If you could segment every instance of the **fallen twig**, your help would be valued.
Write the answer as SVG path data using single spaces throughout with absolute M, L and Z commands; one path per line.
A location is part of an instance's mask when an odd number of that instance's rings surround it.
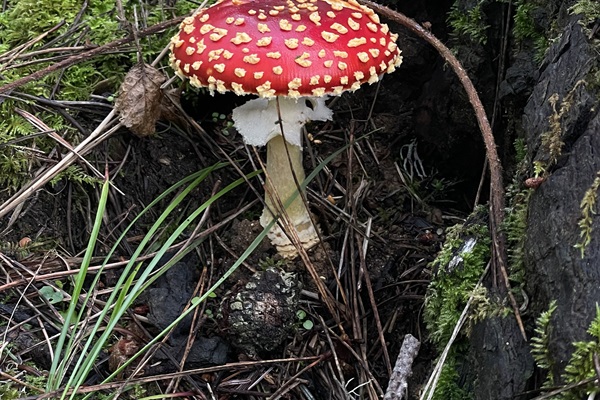
M 407 397 L 408 377 L 412 376 L 412 365 L 419 351 L 420 343 L 414 336 L 407 334 L 404 339 L 392 373 L 390 377 L 388 387 L 383 399 L 386 400 L 400 400 Z

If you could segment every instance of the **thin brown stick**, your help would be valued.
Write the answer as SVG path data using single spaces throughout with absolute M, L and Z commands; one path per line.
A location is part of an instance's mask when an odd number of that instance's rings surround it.
M 383 16 L 401 24 L 426 41 L 434 47 L 454 71 L 465 89 L 476 116 L 482 135 L 486 150 L 486 157 L 489 163 L 490 177 L 490 227 L 492 242 L 492 265 L 494 282 L 498 279 L 504 283 L 504 288 L 508 294 L 518 324 L 524 339 L 527 340 L 524 328 L 518 307 L 514 298 L 510 292 L 510 284 L 506 268 L 507 262 L 507 255 L 504 236 L 501 231 L 501 225 L 504 219 L 505 193 L 502 176 L 502 166 L 498 154 L 492 130 L 483 106 L 475 88 L 468 75 L 458 60 L 446 46 L 430 32 L 413 20 L 400 13 L 368 0 L 359 0 Z
M 44 391 L 43 389 L 39 388 L 28 383 L 24 381 L 18 379 L 14 377 L 9 374 L 2 371 L 0 371 L 0 377 L 10 380 L 16 384 L 25 387 L 29 388 L 31 390 L 35 391 L 39 393 L 43 393 Z
M 430 32 L 413 20 L 402 14 L 368 0 L 360 0 L 367 5 L 382 15 L 406 27 L 433 46 L 453 69 L 467 93 L 469 100 L 473 107 L 482 135 L 486 150 L 486 155 L 489 162 L 490 172 L 490 213 L 492 221 L 492 237 L 500 237 L 499 228 L 504 216 L 505 195 L 502 177 L 502 169 L 491 127 L 488 120 L 482 103 L 473 84 L 459 61 L 445 45 Z M 494 240 L 498 246 L 503 246 L 503 240 Z
M 388 376 L 392 376 L 392 367 L 386 343 L 383 329 L 376 301 L 370 276 L 370 272 L 367 268 L 366 261 L 368 245 L 370 240 L 370 234 L 372 222 L 372 218 L 369 218 L 363 242 L 363 246 L 359 254 L 360 264 L 364 274 L 363 276 L 367 287 L 368 295 L 374 317 L 380 343 L 381 343 L 384 361 L 388 372 Z
M 315 360 L 305 367 L 303 368 L 284 383 L 281 386 L 276 392 L 269 396 L 268 400 L 275 400 L 280 398 L 291 389 L 294 382 L 301 376 L 311 369 L 319 364 L 323 361 L 329 358 L 330 354 L 328 353 L 323 353 L 319 358 Z
M 167 380 L 179 377 L 195 375 L 225 371 L 229 369 L 244 369 L 263 366 L 297 362 L 298 363 L 321 361 L 327 358 L 330 354 L 325 352 L 323 355 L 268 360 L 236 362 L 217 366 L 194 369 L 184 371 L 138 378 L 134 378 L 128 382 L 132 385 Z M 124 384 L 124 381 L 115 382 L 86 386 L 82 386 L 77 389 L 76 393 L 83 394 L 96 392 L 102 390 L 109 390 L 118 388 Z M 52 398 L 58 394 L 62 393 L 62 390 L 54 392 L 46 393 L 39 396 L 25 398 L 28 399 L 35 399 L 39 400 Z M 67 393 L 71 394 L 72 390 Z
M 64 60 L 51 65 L 43 69 L 4 85 L 0 87 L 0 94 L 7 93 L 25 84 L 42 78 L 55 71 L 63 69 L 88 60 L 93 57 L 103 54 L 123 45 L 134 41 L 136 38 L 132 36 L 129 36 L 110 42 L 95 48 L 70 57 Z M 137 32 L 137 39 L 155 34 L 180 23 L 184 17 L 179 17 L 151 26 Z

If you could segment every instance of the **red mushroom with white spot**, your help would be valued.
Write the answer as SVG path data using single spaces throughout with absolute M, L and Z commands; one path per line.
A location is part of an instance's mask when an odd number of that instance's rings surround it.
M 302 126 L 309 120 L 330 120 L 333 113 L 324 104 L 328 95 L 337 96 L 348 90 L 355 91 L 364 83 L 376 83 L 382 74 L 393 72 L 403 59 L 396 44 L 397 34 L 390 33 L 386 24 L 382 24 L 374 11 L 353 0 L 221 0 L 185 19 L 171 45 L 171 64 L 180 77 L 189 79 L 192 85 L 209 89 L 211 93 L 231 91 L 239 95 L 254 94 L 259 96 L 234 110 L 233 117 L 235 126 L 248 144 L 259 146 L 267 144 L 267 170 L 274 187 L 267 185 L 266 208 L 260 222 L 266 227 L 280 211 L 273 196 L 275 191 L 283 204 L 299 190 L 295 181 L 302 182 L 305 177 L 302 165 Z M 297 196 L 285 210 L 305 248 L 309 248 L 318 242 L 317 231 L 301 196 Z M 268 235 L 282 256 L 291 258 L 297 256 L 297 251 L 282 229 L 276 224 Z

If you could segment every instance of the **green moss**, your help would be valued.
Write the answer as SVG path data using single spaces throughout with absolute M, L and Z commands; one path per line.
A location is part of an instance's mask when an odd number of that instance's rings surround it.
M 428 289 L 426 299 L 424 316 L 430 335 L 430 340 L 441 350 L 447 343 L 465 306 L 485 268 L 490 255 L 490 241 L 487 225 L 481 222 L 473 223 L 469 221 L 466 225 L 458 225 L 449 230 L 444 246 L 432 265 L 437 271 Z M 485 288 L 482 292 L 478 292 L 478 297 L 483 297 L 478 303 L 484 305 Z M 471 219 L 480 219 L 481 215 Z
M 484 15 L 481 9 L 486 0 L 479 0 L 475 6 L 470 8 L 466 8 L 460 5 L 458 1 L 453 4 L 447 18 L 447 22 L 451 27 L 455 36 L 458 36 L 474 42 L 478 44 L 487 44 L 487 30 L 489 26 L 485 21 Z
M 459 383 L 459 375 L 456 366 L 463 362 L 468 349 L 468 336 L 473 325 L 477 322 L 494 315 L 505 314 L 506 308 L 491 300 L 485 287 L 477 285 L 485 269 L 489 259 L 491 242 L 487 222 L 487 210 L 479 207 L 467 220 L 464 224 L 456 225 L 448 230 L 446 240 L 442 249 L 432 264 L 435 274 L 429 286 L 425 301 L 424 318 L 429 334 L 429 339 L 441 353 L 448 342 L 468 301 L 472 297 L 470 310 L 466 322 L 450 350 L 434 395 L 434 399 L 470 399 L 469 390 Z
M 569 13 L 574 14 L 579 14 L 582 18 L 580 22 L 583 26 L 587 28 L 597 20 L 600 19 L 600 3 L 596 0 L 580 0 L 569 8 Z
M 576 400 L 587 398 L 592 393 L 598 393 L 598 388 L 594 381 L 597 375 L 594 359 L 600 352 L 600 307 L 596 304 L 596 314 L 587 331 L 590 337 L 589 341 L 580 341 L 572 343 L 575 349 L 568 364 L 565 368 L 562 378 L 566 386 L 572 385 L 573 387 L 557 394 L 553 399 L 570 400 Z M 537 365 L 541 369 L 547 371 L 548 375 L 543 387 L 547 388 L 554 387 L 555 378 L 551 373 L 553 363 L 549 351 L 549 339 L 551 332 L 551 318 L 557 307 L 556 301 L 552 301 L 548 310 L 542 313 L 536 322 L 535 335 L 532 339 L 532 354 Z
M 518 44 L 522 44 L 530 40 L 533 44 L 534 52 L 534 60 L 540 64 L 550 43 L 547 36 L 547 32 L 535 23 L 533 16 L 535 10 L 543 6 L 542 5 L 530 0 L 521 0 L 516 3 L 513 30 L 512 29 L 513 35 Z
M 5 385 L 0 385 L 0 398 L 4 400 L 12 400 L 22 398 L 21 393 L 10 384 L 3 384 Z
M 5 400 L 21 399 L 30 396 L 35 397 L 39 395 L 39 391 L 27 386 L 19 384 L 15 382 L 8 383 L 6 381 L 2 384 L 0 384 L 0 399 Z M 43 375 L 39 376 L 32 374 L 23 373 L 23 369 L 19 370 L 11 366 L 11 362 L 3 364 L 7 367 L 2 371 L 11 376 L 16 376 L 21 381 L 40 390 L 44 388 L 47 380 L 47 377 Z M 33 370 L 40 368 L 30 361 L 27 361 L 23 363 L 25 367 L 31 367 Z M 4 349 L 9 353 L 12 351 L 12 344 L 7 344 L 9 345 Z M 10 359 L 14 357 L 11 353 L 9 355 Z
M 472 394 L 467 390 L 459 385 L 460 376 L 458 372 L 456 362 L 454 358 L 450 358 L 444 365 L 440 374 L 437 387 L 432 399 L 435 400 L 468 400 L 472 399 Z
M 15 112 L 17 108 L 24 109 L 37 117 L 73 145 L 81 141 L 80 133 L 61 115 L 46 106 L 42 107 L 26 95 L 56 100 L 88 100 L 99 82 L 109 82 L 108 90 L 116 91 L 127 70 L 137 62 L 137 50 L 131 47 L 129 53 L 118 52 L 102 55 L 54 73 L 20 87 L 0 104 L 0 187 L 6 188 L 10 195 L 31 178 L 30 174 L 37 169 L 37 157 L 39 152 L 48 153 L 56 146 L 56 142 L 45 135 L 37 135 L 40 131 Z M 52 62 L 47 59 L 54 57 L 61 59 L 75 52 L 51 52 L 29 56 L 32 51 L 75 46 L 99 46 L 126 36 L 128 32 L 119 21 L 114 0 L 98 0 L 87 2 L 87 7 L 83 8 L 84 0 L 14 0 L 8 2 L 5 11 L 0 13 L 0 53 L 2 57 L 0 69 L 4 83 L 14 81 L 46 67 Z M 176 9 L 168 8 L 163 1 L 152 5 L 139 2 L 124 2 L 126 18 L 130 21 L 139 20 L 140 28 L 155 24 L 171 17 L 188 13 L 194 5 L 189 2 L 176 2 Z M 146 61 L 151 61 L 167 44 L 172 34 L 167 33 L 140 39 L 141 52 Z

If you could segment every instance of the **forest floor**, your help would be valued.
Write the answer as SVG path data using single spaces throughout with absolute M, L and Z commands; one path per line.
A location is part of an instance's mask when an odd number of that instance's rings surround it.
M 5 398 L 40 398 L 50 387 L 57 398 L 71 377 L 81 377 L 80 394 L 93 393 L 92 398 L 233 398 L 377 398 L 384 393 L 404 336 L 410 333 L 421 342 L 421 350 L 413 365 L 412 394 L 428 377 L 434 356 L 422 318 L 425 293 L 433 273 L 430 265 L 441 247 L 447 227 L 462 221 L 475 200 L 456 187 L 462 183 L 438 172 L 427 157 L 432 153 L 414 140 L 413 107 L 401 82 L 392 75 L 380 83 L 332 100 L 333 121 L 308 124 L 303 162 L 308 173 L 320 169 L 308 185 L 308 201 L 324 239 L 304 260 L 282 261 L 268 241 L 252 243 L 263 231 L 257 221 L 262 209 L 262 175 L 247 178 L 264 160 L 265 150 L 249 148 L 231 126 L 231 111 L 240 98 L 187 91 L 179 96 L 180 81 L 173 82 L 170 100 L 179 110 L 158 122 L 156 134 L 139 138 L 122 126 L 112 112 L 112 93 L 102 93 L 89 100 L 72 103 L 51 100 L 49 104 L 31 100 L 28 121 L 43 120 L 42 111 L 67 113 L 74 128 L 107 136 L 85 149 L 85 154 L 68 162 L 85 176 L 54 173 L 52 183 L 42 179 L 55 166 L 66 162 L 69 152 L 62 143 L 43 153 L 30 147 L 29 174 L 31 191 L 8 207 L 13 192 L 3 191 L 2 250 L 0 254 L 0 314 L 2 318 L 2 378 Z M 289 310 L 274 310 L 274 325 L 265 325 L 268 312 L 258 314 L 258 327 L 248 333 L 233 330 L 226 310 L 236 296 L 247 296 L 260 303 L 272 287 L 248 295 L 248 282 L 256 282 L 274 269 L 277 283 L 290 275 L 300 293 L 290 322 Z M 186 192 L 186 177 L 210 168 L 203 181 Z M 64 331 L 65 319 L 77 316 L 80 325 Z M 81 365 L 60 364 L 60 360 L 79 360 L 89 368 L 81 374 Z M 213 292 L 209 289 L 223 276 L 228 276 Z M 79 285 L 79 301 L 71 300 Z M 191 312 L 171 325 L 186 309 Z M 92 357 L 86 353 L 91 348 L 98 350 Z M 120 301 L 110 296 L 124 293 Z M 196 213 L 188 226 L 186 217 Z M 241 179 L 234 189 L 227 186 Z

